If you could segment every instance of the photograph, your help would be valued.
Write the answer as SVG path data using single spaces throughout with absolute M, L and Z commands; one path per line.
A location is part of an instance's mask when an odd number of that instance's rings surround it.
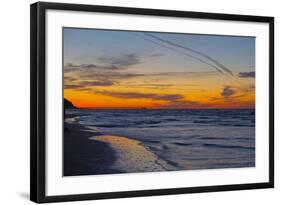
M 162 32 L 89 28 L 63 27 L 62 31 L 63 113 L 63 176 L 119 174 L 172 171 L 184 171 L 214 169 L 235 169 L 252 168 L 256 167 L 255 126 L 256 122 L 255 113 L 255 72 L 256 40 L 255 36 L 215 35 L 211 34 Z
M 231 14 L 221 11 L 217 13 L 171 9 L 144 8 L 100 5 L 39 2 L 30 5 L 30 200 L 37 203 L 58 202 L 198 193 L 274 188 L 274 17 L 245 14 Z

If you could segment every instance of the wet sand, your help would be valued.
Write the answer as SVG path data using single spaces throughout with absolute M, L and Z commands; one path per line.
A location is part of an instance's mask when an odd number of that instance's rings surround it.
M 92 175 L 103 174 L 130 173 L 174 170 L 175 168 L 170 164 L 161 159 L 141 143 L 136 140 L 121 136 L 111 135 L 104 135 L 95 131 L 88 127 L 77 124 L 73 118 L 76 115 L 66 115 L 64 126 L 64 168 L 63 175 L 66 176 Z
M 93 137 L 91 139 L 99 141 L 108 143 L 114 150 L 118 159 L 113 163 L 113 168 L 125 170 L 130 173 L 139 172 L 153 172 L 173 170 L 175 168 L 163 160 L 153 153 L 149 148 L 144 146 L 143 144 L 136 140 L 121 136 L 111 135 L 103 135 L 99 136 Z
M 91 133 L 87 128 L 82 126 L 82 125 L 71 123 L 66 120 L 64 124 L 65 131 L 64 132 L 63 152 L 64 156 L 64 161 L 63 176 L 69 176 L 90 175 L 103 174 L 122 173 L 121 170 L 112 169 L 112 165 L 117 158 L 115 153 L 113 149 L 107 143 L 100 141 L 94 140 L 89 138 L 93 137 L 94 133 Z M 66 116 L 68 119 L 75 116 L 67 115 Z

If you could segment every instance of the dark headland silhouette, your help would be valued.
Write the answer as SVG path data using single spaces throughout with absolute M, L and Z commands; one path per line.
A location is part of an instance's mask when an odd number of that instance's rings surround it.
M 73 105 L 73 103 L 68 100 L 64 98 L 64 108 L 66 109 L 70 109 L 68 108 L 73 109 L 77 109 L 77 107 Z
M 68 100 L 64 98 L 64 115 L 65 117 L 65 113 L 66 109 L 79 109 L 77 107 L 73 105 L 73 103 Z

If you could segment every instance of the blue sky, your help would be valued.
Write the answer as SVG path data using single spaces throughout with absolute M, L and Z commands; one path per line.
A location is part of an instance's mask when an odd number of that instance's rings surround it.
M 148 40 L 149 38 L 142 32 L 114 31 L 110 30 L 83 29 L 64 28 L 64 63 L 81 64 L 99 63 L 99 58 L 109 57 L 116 58 L 122 57 L 122 55 L 133 54 L 137 55 L 141 63 L 132 67 L 142 67 L 142 72 L 150 72 L 167 71 L 173 69 L 173 71 L 209 71 L 214 69 L 209 66 L 194 59 L 180 54 L 174 51 L 158 45 Z M 255 37 L 243 37 L 223 36 L 209 35 L 187 34 L 155 33 L 151 33 L 161 38 L 178 44 L 192 48 L 208 55 L 230 68 L 233 72 L 248 71 L 254 70 L 255 62 Z M 153 58 L 153 56 L 158 56 L 158 58 Z
M 64 40 L 64 84 L 65 96 L 80 107 L 121 108 L 147 107 L 152 108 L 253 108 L 255 104 L 255 37 L 189 34 L 123 31 L 88 29 L 64 28 L 63 32 Z

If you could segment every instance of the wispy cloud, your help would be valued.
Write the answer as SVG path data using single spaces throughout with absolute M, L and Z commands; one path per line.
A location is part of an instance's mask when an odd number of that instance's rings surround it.
M 192 100 L 180 100 L 178 101 L 170 102 L 170 103 L 166 105 L 163 105 L 160 107 L 165 108 L 171 108 L 175 109 L 188 108 L 201 108 L 206 107 L 204 108 L 208 107 L 208 105 L 204 103 Z
M 64 71 L 65 77 L 65 81 L 67 76 L 69 76 L 72 78 L 77 78 L 77 80 L 104 80 L 108 79 L 115 80 L 123 80 L 142 77 L 148 77 L 146 78 L 155 77 L 184 77 L 189 78 L 187 77 L 198 78 L 208 76 L 216 75 L 218 74 L 214 71 L 204 72 L 170 72 L 150 73 L 144 73 L 122 72 L 118 72 L 110 70 L 111 71 L 105 70 L 104 71 L 92 70 L 93 71 L 78 69 L 80 70 L 76 70 L 69 72 L 66 68 Z
M 142 63 L 140 59 L 140 56 L 134 53 L 129 53 L 131 54 L 125 54 L 118 57 L 99 57 L 98 60 L 100 64 L 95 63 L 83 64 L 74 64 L 70 62 L 67 63 L 64 67 L 64 71 L 65 73 L 69 72 L 78 71 L 88 70 L 88 71 L 101 69 L 106 70 L 122 70 L 127 69 L 132 66 Z
M 69 76 L 64 76 L 64 82 L 73 82 L 77 80 L 76 78 Z
M 111 65 L 107 65 L 91 64 L 79 64 L 79 65 L 71 63 L 67 63 L 64 67 L 64 72 L 66 73 L 70 72 L 85 71 L 89 71 L 97 69 L 113 70 L 117 70 L 121 68 L 119 68 Z
M 206 61 L 193 55 L 187 53 L 183 51 L 170 46 L 168 46 L 164 44 L 143 36 L 136 34 L 134 34 L 141 38 L 145 40 L 155 44 L 159 46 L 173 51 L 186 56 L 196 60 L 213 68 L 217 70 L 216 71 L 220 73 L 220 74 L 224 74 L 220 69 L 220 68 L 210 63 L 209 63 Z
M 148 93 L 130 92 L 123 92 L 105 91 L 93 91 L 97 94 L 100 94 L 113 97 L 120 98 L 133 99 L 137 98 L 142 99 L 149 99 L 167 101 L 176 101 L 181 100 L 185 97 L 184 96 L 177 94 L 162 94 Z
M 158 89 L 160 90 L 177 88 L 179 91 L 180 89 L 184 90 L 188 87 L 189 90 L 199 86 L 198 84 L 190 83 L 186 82 L 189 79 L 199 78 L 207 76 L 216 75 L 216 72 L 173 72 L 151 73 L 138 73 L 126 72 L 104 71 L 95 71 L 79 70 L 75 72 L 66 72 L 64 75 L 64 88 L 67 89 L 87 90 L 91 91 L 90 87 L 97 86 L 111 86 L 116 85 L 122 87 L 122 86 L 139 89 L 139 88 Z M 179 79 L 179 78 L 184 79 L 186 83 L 176 81 L 172 83 L 164 80 L 172 78 Z M 140 83 L 139 80 L 144 80 Z
M 182 89 L 178 87 L 196 87 L 199 85 L 197 84 L 189 84 L 185 83 L 187 84 L 173 83 L 168 84 L 158 83 L 127 83 L 123 85 L 126 87 L 130 86 L 128 87 L 140 88 L 144 88 L 161 89 L 165 89 L 175 87 L 179 90 Z M 122 86 L 122 82 L 121 84 L 118 85 L 121 86 Z
M 225 72 L 233 76 L 233 75 L 232 71 L 220 62 L 209 55 L 200 51 L 196 50 L 186 46 L 181 45 L 176 43 L 159 37 L 149 33 L 142 33 L 145 35 L 152 38 L 157 40 L 163 43 L 165 43 L 174 47 L 180 48 L 188 51 L 198 55 L 198 56 L 203 57 L 216 65 L 216 67 L 218 67 Z M 201 61 L 203 61 L 202 58 Z
M 76 90 L 84 90 L 85 87 L 82 86 L 78 84 L 64 84 L 64 89 L 67 90 L 75 89 Z
M 93 79 L 98 80 L 103 80 L 110 79 L 116 81 L 129 79 L 146 76 L 146 74 L 136 73 L 124 72 L 120 72 L 102 71 L 94 71 L 90 72 L 84 71 L 78 71 L 80 72 L 76 72 L 76 75 L 80 78 L 78 79 L 91 80 Z
M 150 93 L 130 92 L 125 92 L 105 91 L 94 91 L 94 93 L 113 97 L 117 98 L 130 99 L 148 99 L 153 100 L 155 101 L 155 105 L 160 108 L 192 108 L 196 107 L 199 108 L 206 107 L 207 105 L 203 103 L 192 100 L 187 100 L 183 95 L 179 94 L 162 94 Z M 161 104 L 156 102 L 159 101 L 165 101 L 165 104 Z
M 104 69 L 109 70 L 113 69 L 102 65 L 92 64 L 74 64 L 69 62 L 64 65 L 64 74 L 72 73 L 77 72 L 86 72 L 86 71 L 88 72 L 95 69 Z
M 74 83 L 72 83 L 68 81 L 64 81 L 64 89 L 69 89 L 86 90 L 90 90 L 90 87 L 97 86 L 111 86 L 115 84 L 113 81 L 107 80 L 96 80 L 92 81 L 78 81 Z
M 110 66 L 111 68 L 120 69 L 129 68 L 127 67 L 142 63 L 139 56 L 135 53 L 130 53 L 132 54 L 126 54 L 122 56 L 118 57 L 101 57 L 97 59 L 101 61 L 101 62 Z
M 114 85 L 114 82 L 113 82 L 109 80 L 106 80 L 102 81 L 84 81 L 80 82 L 80 85 L 85 86 L 110 86 Z
M 243 78 L 255 78 L 255 71 L 251 71 L 253 72 L 239 72 L 238 77 Z

